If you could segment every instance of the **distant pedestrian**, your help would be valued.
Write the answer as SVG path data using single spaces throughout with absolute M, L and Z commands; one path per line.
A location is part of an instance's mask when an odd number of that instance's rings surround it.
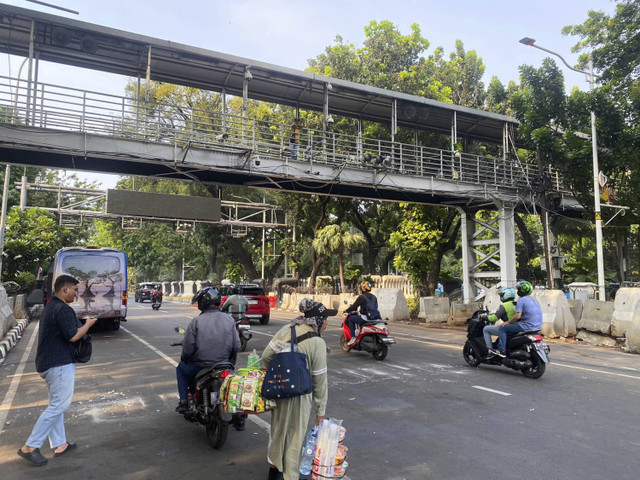
M 54 286 L 54 295 L 45 308 L 40 321 L 36 359 L 36 370 L 46 382 L 49 396 L 49 405 L 41 414 L 24 446 L 16 453 L 37 467 L 44 465 L 49 461 L 39 451 L 47 436 L 55 457 L 63 455 L 75 449 L 77 444 L 67 440 L 64 424 L 64 413 L 70 406 L 74 392 L 75 366 L 71 344 L 81 339 L 96 322 L 98 318 L 86 318 L 84 326 L 77 320 L 76 313 L 68 304 L 73 302 L 78 292 L 78 280 L 68 275 L 61 275 L 56 280 Z
M 296 160 L 300 143 L 300 141 L 302 126 L 299 118 L 296 118 L 293 123 L 291 127 L 290 147 L 291 149 L 291 160 Z

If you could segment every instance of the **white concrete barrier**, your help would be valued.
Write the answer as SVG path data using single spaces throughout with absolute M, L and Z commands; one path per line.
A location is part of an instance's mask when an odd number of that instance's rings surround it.
M 377 291 L 378 304 L 378 308 L 381 314 L 382 319 L 391 321 L 408 320 L 410 319 L 410 314 L 406 299 L 402 290 L 398 288 L 394 289 L 388 289 L 384 288 Z
M 614 309 L 611 321 L 611 335 L 615 337 L 621 337 L 625 335 L 627 329 L 631 324 L 634 314 L 637 309 L 640 302 L 640 288 L 634 288 L 624 287 L 617 291 L 614 303 Z
M 625 345 L 627 352 L 631 353 L 640 354 L 640 310 L 639 308 L 633 316 L 632 320 L 628 326 L 625 333 Z M 617 300 L 617 293 L 616 298 Z
M 178 281 L 172 281 L 174 282 L 170 282 L 171 286 L 170 295 L 174 297 L 179 296 L 180 292 L 180 286 Z
M 572 315 L 577 323 L 581 319 L 584 306 L 584 300 L 568 299 L 569 308 Z M 582 328 L 579 325 L 578 328 Z M 610 319 L 609 324 L 610 326 Z
M 483 302 L 473 302 L 469 303 L 457 302 L 452 302 L 451 307 L 451 313 L 447 323 L 457 325 L 463 325 L 466 323 L 467 319 L 471 317 L 475 312 L 483 307 Z
M 15 319 L 18 320 L 26 318 L 26 295 L 22 294 L 16 296 L 13 312 Z
M 170 296 L 171 292 L 171 282 L 163 282 L 161 283 L 162 291 L 164 296 Z
M 449 320 L 450 314 L 450 303 L 448 297 L 434 296 L 436 297 L 419 297 L 419 311 L 418 318 L 422 318 L 429 322 L 440 322 L 445 323 Z
M 537 300 L 541 307 L 543 314 L 542 334 L 551 338 L 562 337 L 571 337 L 576 335 L 576 322 L 571 313 L 569 307 L 568 300 L 563 292 L 559 290 L 534 290 L 532 296 Z
M 283 310 L 288 310 L 291 299 L 291 294 L 289 293 L 283 293 L 279 308 Z
M 189 299 L 189 300 L 197 293 L 196 286 L 196 282 L 194 281 L 186 281 L 184 282 L 183 283 L 183 292 L 181 296 L 185 299 Z
M 610 335 L 611 331 L 611 321 L 615 303 L 596 300 L 586 300 L 585 299 L 581 316 L 577 323 L 577 328 L 584 329 L 591 332 Z

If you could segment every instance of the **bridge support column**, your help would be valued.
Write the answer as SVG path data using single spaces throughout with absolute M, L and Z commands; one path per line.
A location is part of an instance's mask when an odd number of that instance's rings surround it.
M 502 286 L 514 286 L 517 281 L 516 265 L 515 236 L 514 205 L 510 204 L 498 203 L 498 212 L 500 263 L 500 275 Z
M 472 268 L 476 261 L 476 256 L 472 246 L 473 239 L 475 235 L 475 230 L 474 213 L 458 208 L 461 215 L 462 258 L 463 265 L 462 269 L 463 291 L 463 301 L 468 304 L 471 300 L 471 296 L 473 291 L 472 282 Z

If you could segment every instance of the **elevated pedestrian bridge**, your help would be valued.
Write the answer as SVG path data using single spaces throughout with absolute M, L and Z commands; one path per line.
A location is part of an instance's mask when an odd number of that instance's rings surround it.
M 531 201 L 531 181 L 539 176 L 537 169 L 510 156 L 497 158 L 429 147 L 312 129 L 302 128 L 297 155 L 292 155 L 290 144 L 290 126 L 218 111 L 206 111 L 181 107 L 179 116 L 175 106 L 160 103 L 140 104 L 129 98 L 41 83 L 33 90 L 16 78 L 0 77 L 0 146 L 6 163 L 126 175 L 135 175 L 240 185 L 295 192 L 449 205 L 484 206 L 495 201 L 515 203 Z M 555 172 L 549 172 L 553 189 L 561 191 L 560 178 Z

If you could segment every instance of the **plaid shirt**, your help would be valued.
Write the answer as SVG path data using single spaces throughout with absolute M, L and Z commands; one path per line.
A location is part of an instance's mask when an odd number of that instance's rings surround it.
M 80 325 L 74 310 L 55 295 L 46 305 L 40 321 L 40 325 L 36 358 L 36 368 L 39 373 L 43 373 L 49 369 L 55 367 L 75 363 L 72 354 L 72 347 L 69 340 L 76 335 L 78 329 Z

